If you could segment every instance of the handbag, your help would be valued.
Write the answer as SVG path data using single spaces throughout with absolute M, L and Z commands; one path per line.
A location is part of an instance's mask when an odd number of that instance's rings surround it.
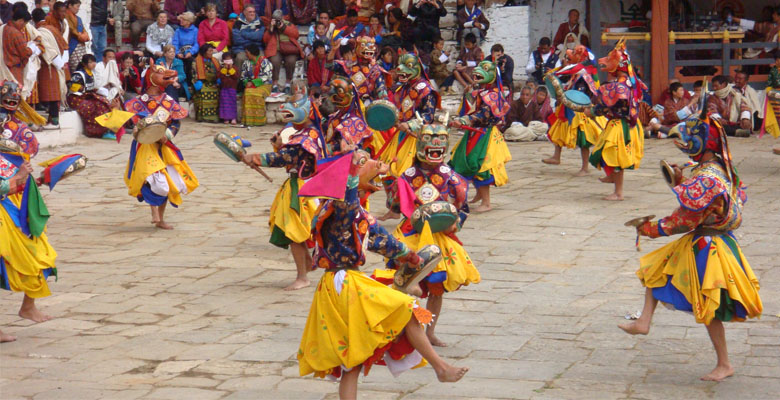
M 76 71 L 78 68 L 84 55 L 86 54 L 86 47 L 83 43 L 79 43 L 74 50 L 70 55 L 69 60 L 69 66 L 71 71 Z

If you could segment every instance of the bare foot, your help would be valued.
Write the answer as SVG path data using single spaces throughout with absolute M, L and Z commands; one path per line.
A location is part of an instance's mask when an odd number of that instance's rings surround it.
M 780 155 L 780 147 L 775 147 L 777 148 L 773 148 L 773 153 L 776 155 Z
M 14 336 L 6 334 L 1 331 L 0 332 L 0 343 L 11 342 L 15 341 L 17 338 Z
M 417 284 L 412 287 L 407 288 L 407 289 L 406 293 L 412 296 L 419 297 L 423 296 L 423 292 L 419 284 Z
M 583 177 L 589 175 L 589 170 L 584 169 L 586 170 L 581 169 L 573 176 L 579 177 Z
M 475 212 L 479 213 L 486 212 L 492 210 L 492 207 L 489 205 L 482 204 L 476 208 L 475 211 Z
M 612 175 L 606 176 L 599 178 L 599 182 L 600 181 L 603 183 L 614 183 L 614 174 Z
M 469 367 L 456 367 L 451 365 L 447 365 L 444 369 L 440 371 L 436 371 L 437 377 L 440 382 L 457 382 L 469 371 Z
M 542 159 L 542 162 L 546 164 L 553 165 L 559 165 L 560 163 L 560 159 L 555 159 L 557 158 L 549 157 L 551 158 Z
M 378 220 L 383 221 L 391 219 L 396 219 L 400 218 L 400 215 L 391 211 L 388 211 L 386 214 L 377 218 Z
M 618 327 L 627 333 L 633 335 L 647 335 L 649 332 L 649 326 L 645 326 L 641 325 L 637 322 L 629 322 L 631 323 L 619 324 Z
M 33 305 L 32 307 L 24 308 L 20 308 L 18 315 L 23 318 L 31 320 L 38 323 L 47 321 L 52 319 L 51 315 L 44 314 Z
M 292 291 L 301 289 L 310 286 L 311 282 L 307 279 L 296 279 L 294 282 L 285 288 L 283 289 L 286 291 Z
M 480 195 L 476 195 L 473 199 L 468 202 L 471 203 L 475 203 L 481 200 L 481 196 Z
M 170 225 L 163 221 L 157 221 L 159 222 L 155 223 L 155 226 L 161 229 L 168 230 L 172 230 L 174 229 L 172 225 Z
M 619 195 L 615 193 L 613 193 L 603 198 L 603 200 L 612 201 L 623 201 L 624 199 L 622 195 Z
M 436 336 L 432 334 L 428 334 L 425 336 L 427 336 L 432 346 L 443 347 L 447 347 L 447 344 L 436 337 Z
M 701 380 L 706 381 L 712 381 L 719 382 L 723 380 L 728 377 L 732 376 L 734 373 L 734 369 L 729 365 L 722 366 L 718 365 L 708 374 L 700 378 Z

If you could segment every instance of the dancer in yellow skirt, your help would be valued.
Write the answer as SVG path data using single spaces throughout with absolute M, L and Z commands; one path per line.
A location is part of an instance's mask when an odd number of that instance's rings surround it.
M 325 156 L 320 133 L 312 124 L 309 118 L 311 105 L 310 98 L 299 93 L 292 101 L 284 104 L 280 108 L 283 122 L 290 122 L 290 125 L 273 136 L 272 141 L 275 151 L 263 154 L 248 154 L 243 158 L 246 164 L 255 167 L 268 167 L 285 168 L 290 175 L 280 188 L 271 207 L 269 226 L 271 232 L 270 243 L 283 248 L 289 247 L 296 265 L 297 277 L 285 290 L 297 290 L 311 285 L 307 275 L 312 263 L 307 244 L 311 234 L 311 223 L 318 206 L 318 200 L 299 197 L 297 192 L 306 179 L 314 173 L 318 161 Z
M 152 224 L 161 229 L 169 230 L 174 228 L 163 219 L 168 201 L 176 208 L 182 203 L 181 195 L 191 193 L 199 186 L 199 182 L 178 148 L 172 142 L 180 127 L 180 120 L 187 117 L 188 112 L 179 105 L 177 101 L 165 93 L 165 88 L 175 81 L 176 72 L 159 65 L 153 65 L 146 74 L 147 89 L 145 93 L 126 102 L 125 108 L 136 115 L 131 119 L 136 123 L 134 134 L 136 138 L 146 129 L 154 130 L 163 125 L 165 129 L 165 136 L 153 143 L 141 143 L 134 139 L 131 145 L 131 151 L 124 178 L 130 196 L 137 198 L 139 202 L 145 201 L 151 206 Z M 121 140 L 120 133 L 117 139 Z
M 675 186 L 673 191 L 680 205 L 671 215 L 656 221 L 647 221 L 636 227 L 638 234 L 653 238 L 677 234 L 685 234 L 681 238 L 642 257 L 636 273 L 645 288 L 645 302 L 641 317 L 636 321 L 619 326 L 629 334 L 648 334 L 656 304 L 660 301 L 674 309 L 691 312 L 697 322 L 705 324 L 717 356 L 717 365 L 710 373 L 703 376 L 702 380 L 719 381 L 735 373 L 728 359 L 724 321 L 743 321 L 747 318 L 759 317 L 762 311 L 762 304 L 758 293 L 759 283 L 740 247 L 733 232 L 740 227 L 742 220 L 742 208 L 747 199 L 744 188 L 732 164 L 725 133 L 716 121 L 710 122 L 696 119 L 687 121 L 680 128 L 681 142 L 676 142 L 679 148 L 698 163 L 691 178 L 684 180 L 680 169 L 675 167 Z
M 424 124 L 420 121 L 409 121 L 410 129 L 418 133 L 418 139 L 415 163 L 399 177 L 393 191 L 393 201 L 391 209 L 406 216 L 397 227 L 393 235 L 416 252 L 425 245 L 435 244 L 443 251 L 443 258 L 428 277 L 421 282 L 423 293 L 422 297 L 428 297 L 426 308 L 434 314 L 435 318 L 426 331 L 429 340 L 435 346 L 447 346 L 435 336 L 436 322 L 441 314 L 443 296 L 444 292 L 454 292 L 462 286 L 481 282 L 480 274 L 462 245 L 456 234 L 462 227 L 469 213 L 467 198 L 468 180 L 443 163 L 448 148 L 449 134 L 445 124 Z M 425 222 L 424 214 L 433 215 L 431 224 Z M 440 224 L 437 219 L 447 221 Z
M 490 201 L 490 186 L 502 186 L 508 182 L 505 164 L 512 158 L 503 136 L 497 127 L 503 125 L 505 116 L 510 108 L 509 102 L 504 98 L 501 85 L 500 71 L 491 61 L 481 61 L 473 71 L 473 79 L 478 86 L 464 93 L 459 112 L 459 117 L 454 119 L 450 125 L 456 128 L 463 128 L 467 132 L 455 146 L 449 164 L 457 173 L 470 180 L 476 188 L 477 193 L 471 203 L 482 201 L 475 211 L 484 212 L 492 209 Z
M 765 115 L 761 129 L 761 135 L 767 132 L 775 138 L 780 137 L 780 121 L 777 120 L 780 113 L 780 52 L 775 52 L 775 63 L 770 72 L 766 88 Z M 780 147 L 774 147 L 773 153 L 780 156 Z
M 590 116 L 577 107 L 573 108 L 567 106 L 564 91 L 573 90 L 580 91 L 589 99 L 598 93 L 599 84 L 598 71 L 593 62 L 594 57 L 585 46 L 580 46 L 566 51 L 565 61 L 567 65 L 563 68 L 548 72 L 544 79 L 553 87 L 555 97 L 559 100 L 554 113 L 551 117 L 552 122 L 548 134 L 549 139 L 555 145 L 554 154 L 550 157 L 542 160 L 545 164 L 559 165 L 563 146 L 572 149 L 579 147 L 581 153 L 582 165 L 576 176 L 584 176 L 588 174 L 588 166 L 589 150 L 591 146 L 597 143 L 600 132 L 604 129 L 607 121 L 603 116 Z M 568 80 L 564 87 L 559 82 L 561 78 Z
M 439 357 L 425 335 L 423 325 L 431 320 L 431 313 L 419 306 L 413 297 L 382 284 L 361 273 L 358 268 L 365 263 L 366 249 L 411 265 L 420 265 L 421 257 L 393 237 L 377 223 L 375 218 L 361 207 L 358 196 L 359 171 L 376 165 L 363 150 L 348 154 L 349 171 L 343 200 L 327 200 L 320 209 L 315 220 L 313 235 L 316 241 L 314 257 L 315 266 L 326 269 L 316 289 L 298 352 L 300 374 L 340 379 L 339 392 L 340 399 L 355 399 L 357 395 L 357 383 L 360 372 L 366 375 L 374 364 L 386 364 L 392 374 L 397 375 L 408 369 L 425 365 L 426 361 L 432 365 L 440 382 L 454 382 L 460 380 L 469 368 L 452 366 Z

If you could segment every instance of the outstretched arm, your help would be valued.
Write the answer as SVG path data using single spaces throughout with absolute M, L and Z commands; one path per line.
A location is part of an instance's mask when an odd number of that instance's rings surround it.
M 702 224 L 713 211 L 723 205 L 723 200 L 719 198 L 712 203 L 714 204 L 702 211 L 693 211 L 679 206 L 671 215 L 655 221 L 649 221 L 641 225 L 637 229 L 639 234 L 653 238 L 657 238 L 661 236 L 666 236 L 685 233 L 692 231 Z

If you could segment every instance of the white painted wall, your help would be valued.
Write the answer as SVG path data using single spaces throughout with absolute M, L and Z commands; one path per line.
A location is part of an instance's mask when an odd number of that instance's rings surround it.
M 529 6 L 505 7 L 494 6 L 485 10 L 485 14 L 490 23 L 490 28 L 486 39 L 481 47 L 486 56 L 489 55 L 490 48 L 494 44 L 499 43 L 505 48 L 505 53 L 511 56 L 515 63 L 515 67 L 513 77 L 515 81 L 523 81 L 526 79 L 525 66 L 528 59 L 530 46 L 529 41 L 529 18 L 531 14 Z
M 580 23 L 585 24 L 586 6 L 586 0 L 535 0 L 531 2 L 530 13 L 530 36 L 529 41 L 534 48 L 540 39 L 546 36 L 553 39 L 559 25 L 567 20 L 568 9 L 578 9 L 580 12 Z M 618 3 L 618 0 L 602 0 L 602 3 Z

